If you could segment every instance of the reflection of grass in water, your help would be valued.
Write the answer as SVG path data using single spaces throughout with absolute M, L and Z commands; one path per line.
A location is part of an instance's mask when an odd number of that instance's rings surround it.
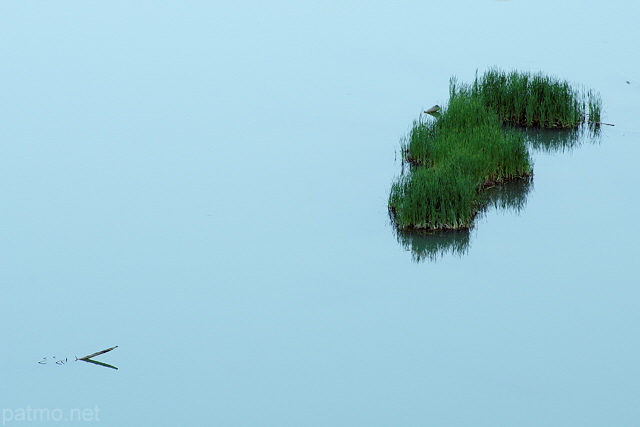
M 102 362 L 91 359 L 77 359 L 81 361 L 90 363 L 110 368 L 117 370 L 118 370 L 118 368 L 112 365 Z
M 589 121 L 596 124 L 601 122 L 602 100 L 599 94 L 589 90 L 587 96 L 588 99 L 587 102 L 589 118 Z
M 470 229 L 461 229 L 463 230 L 445 231 L 426 233 L 418 231 L 406 231 L 398 230 L 396 234 L 397 239 L 406 249 L 412 253 L 412 257 L 415 262 L 420 262 L 426 260 L 435 261 L 445 255 L 450 254 L 461 257 L 467 253 L 470 245 Z
M 427 232 L 414 230 L 408 231 L 397 229 L 396 234 L 397 239 L 407 250 L 411 251 L 413 260 L 419 262 L 426 260 L 434 261 L 449 254 L 461 257 L 467 254 L 470 247 L 470 228 L 458 230 Z M 526 204 L 528 193 L 533 189 L 533 182 L 531 178 L 519 180 L 491 187 L 484 192 L 482 201 L 483 205 L 482 212 L 491 207 L 518 213 L 523 210 Z
M 485 200 L 485 210 L 489 207 L 513 212 L 518 214 L 526 207 L 527 197 L 533 188 L 533 180 L 530 176 L 524 179 L 492 187 L 488 189 L 484 192 Z
M 588 127 L 590 128 L 580 127 L 576 129 L 526 129 L 525 132 L 527 143 L 531 148 L 537 152 L 542 152 L 551 154 L 561 152 L 569 152 L 579 147 L 584 144 L 591 143 L 596 144 L 600 142 L 601 133 L 600 128 Z

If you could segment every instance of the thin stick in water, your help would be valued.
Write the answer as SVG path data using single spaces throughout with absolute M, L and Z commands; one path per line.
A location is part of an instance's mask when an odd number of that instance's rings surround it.
M 118 347 L 119 346 L 115 346 L 115 347 L 108 348 L 108 349 L 97 352 L 81 358 L 78 359 L 80 360 L 85 360 L 111 351 Z

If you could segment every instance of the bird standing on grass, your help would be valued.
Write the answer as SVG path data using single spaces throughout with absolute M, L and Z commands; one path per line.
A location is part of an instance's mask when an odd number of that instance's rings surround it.
M 425 111 L 424 112 L 424 113 L 431 114 L 438 112 L 440 110 L 440 106 L 438 105 L 434 105 L 434 106 Z

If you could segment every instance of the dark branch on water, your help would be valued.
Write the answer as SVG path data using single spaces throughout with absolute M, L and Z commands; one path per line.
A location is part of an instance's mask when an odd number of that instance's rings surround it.
M 114 346 L 116 347 L 112 347 L 105 350 L 100 351 L 78 359 L 79 360 L 85 360 L 90 359 L 93 357 L 109 352 L 113 350 L 119 346 Z
M 101 362 L 94 360 L 92 360 L 93 357 L 101 355 L 111 351 L 118 347 L 119 346 L 116 346 L 88 355 L 81 358 L 76 358 L 76 361 L 79 360 L 90 363 L 118 370 L 118 368 L 112 365 L 111 365 Z

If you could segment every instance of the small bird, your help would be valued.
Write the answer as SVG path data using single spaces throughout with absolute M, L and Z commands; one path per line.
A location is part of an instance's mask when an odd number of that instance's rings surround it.
M 439 111 L 441 107 L 438 105 L 434 105 L 434 106 L 425 111 L 424 112 L 424 113 L 431 114 L 435 113 Z

